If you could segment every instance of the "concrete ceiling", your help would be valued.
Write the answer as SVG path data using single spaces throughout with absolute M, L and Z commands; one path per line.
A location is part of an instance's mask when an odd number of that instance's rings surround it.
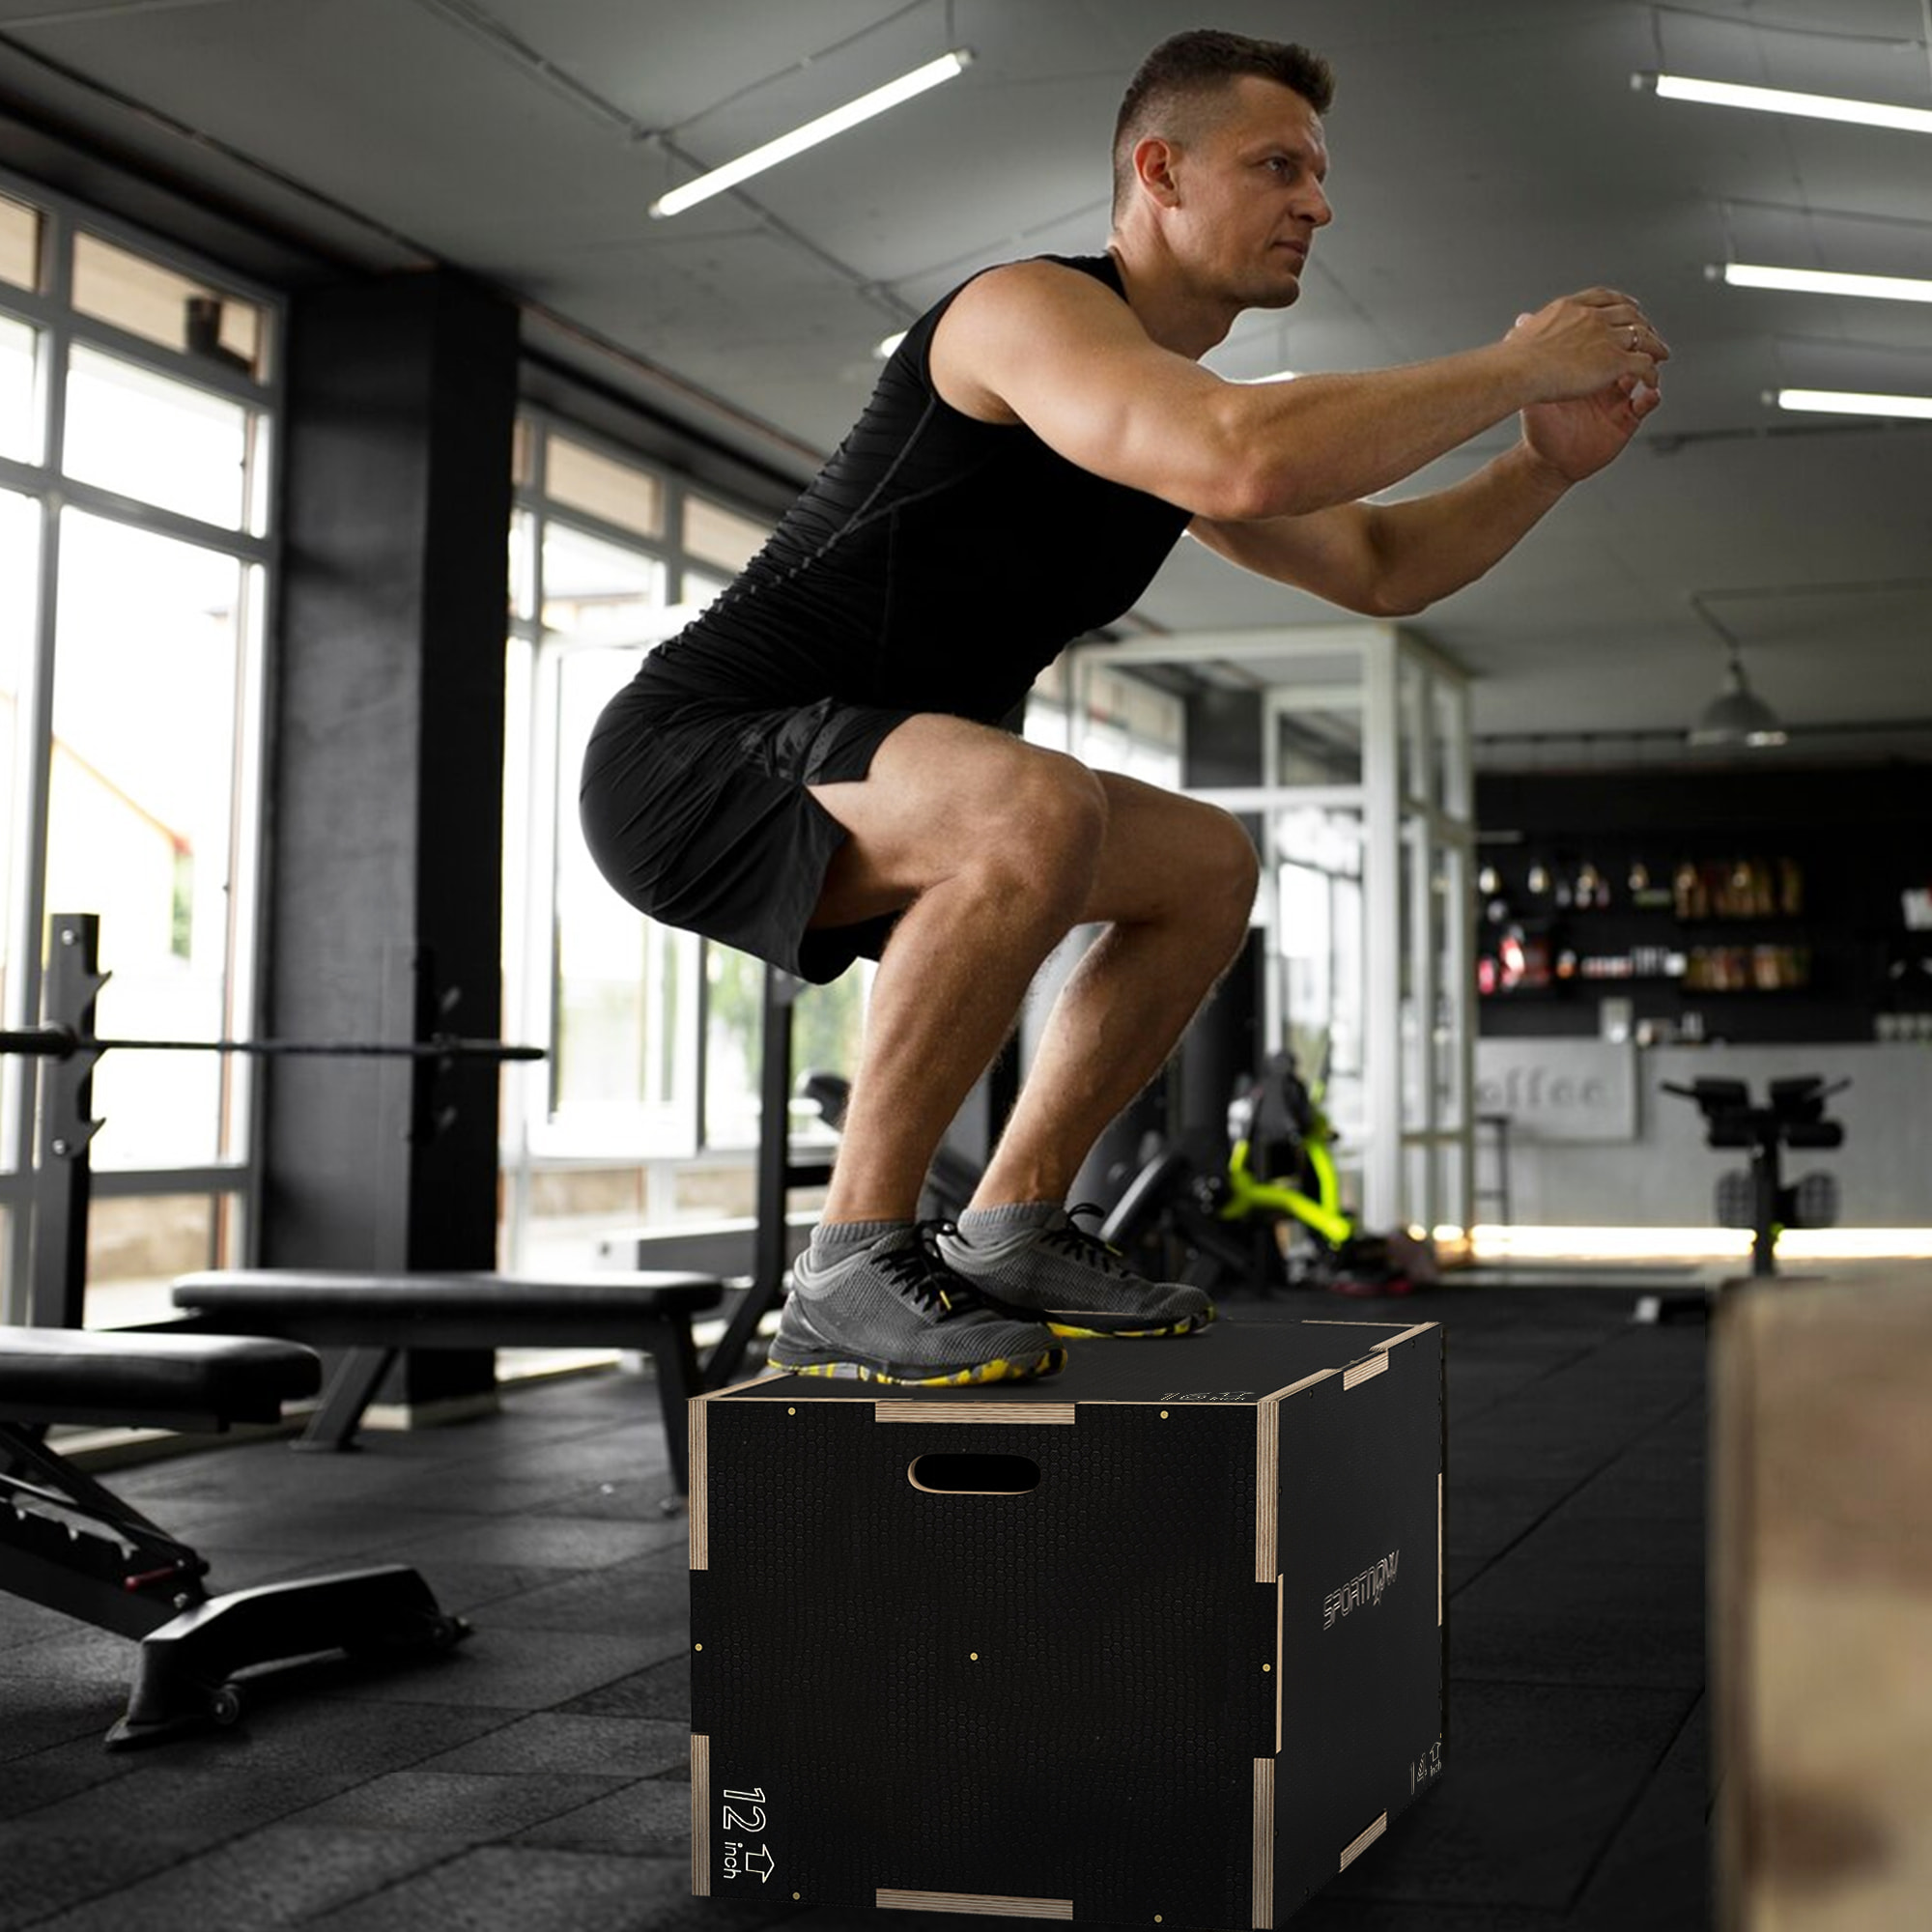
M 1726 635 L 1738 639 L 1753 685 L 1798 731 L 1787 757 L 1932 754 L 1932 427 L 1779 415 L 1762 398 L 1778 384 L 1932 393 L 1932 308 L 1724 288 L 1704 272 L 1726 258 L 1932 277 L 1932 139 L 1662 100 L 1628 84 L 1644 68 L 1925 105 L 1932 97 L 1926 0 L 1707 0 L 1684 8 L 1617 0 L 0 0 L 0 109 L 110 151 L 233 213 L 367 267 L 442 259 L 487 277 L 529 304 L 531 338 L 797 482 L 843 435 L 876 374 L 871 346 L 978 267 L 1021 253 L 1098 249 L 1106 236 L 1107 139 L 1122 81 L 1153 41 L 1197 23 L 1299 39 L 1334 61 L 1340 81 L 1328 127 L 1336 213 L 1293 312 L 1250 318 L 1209 360 L 1226 375 L 1352 369 L 1442 355 L 1495 337 L 1525 308 L 1596 281 L 1635 291 L 1673 344 L 1663 407 L 1621 463 L 1572 497 L 1490 579 L 1438 604 L 1417 627 L 1474 673 L 1489 762 L 1657 760 L 1720 686 Z M 975 51 L 964 77 L 679 218 L 645 217 L 663 189 L 955 45 Z M 1183 545 L 1136 614 L 1174 631 L 1327 621 L 1334 613 Z M 1454 480 L 1510 440 L 1499 430 L 1422 474 L 1418 488 Z

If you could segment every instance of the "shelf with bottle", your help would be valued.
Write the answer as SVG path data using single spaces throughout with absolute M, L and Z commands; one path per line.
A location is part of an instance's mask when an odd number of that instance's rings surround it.
M 1811 950 L 1805 945 L 1758 944 L 1691 948 L 1688 954 L 1684 984 L 1687 992 L 1716 993 L 1806 991 L 1811 985 Z
M 1783 856 L 1774 862 L 1756 857 L 1719 862 L 1681 862 L 1672 876 L 1672 909 L 1679 921 L 1793 919 L 1804 916 L 1804 871 L 1795 860 Z
M 1485 864 L 1476 877 L 1479 905 L 1487 923 L 1547 923 L 1572 917 L 1636 913 L 1669 917 L 1681 923 L 1802 919 L 1806 914 L 1803 865 L 1789 856 L 1713 859 L 1681 858 L 1673 867 L 1655 866 L 1639 855 L 1615 866 L 1599 866 L 1593 859 L 1565 856 L 1566 841 L 1557 841 L 1550 856 L 1531 855 L 1508 876 L 1495 863 Z
M 1569 949 L 1552 949 L 1547 937 L 1513 928 L 1502 940 L 1496 952 L 1478 956 L 1477 988 L 1481 997 L 1511 997 L 1527 992 L 1559 991 L 1577 986 L 1599 989 L 1639 984 L 1678 987 L 1687 993 L 1709 994 L 1804 992 L 1811 990 L 1811 956 L 1809 947 L 1764 944 L 1679 949 L 1644 945 L 1614 953 L 1580 953 Z

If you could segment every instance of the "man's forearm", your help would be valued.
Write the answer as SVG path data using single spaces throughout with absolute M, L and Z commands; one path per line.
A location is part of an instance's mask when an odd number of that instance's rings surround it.
M 1487 573 L 1572 487 L 1564 477 L 1520 442 L 1469 477 L 1448 489 L 1398 504 L 1369 506 L 1372 519 L 1370 535 L 1379 565 L 1378 587 L 1382 603 L 1394 610 L 1417 611 Z
M 1279 384 L 1230 385 L 1224 402 L 1226 440 L 1237 450 L 1255 518 L 1304 514 L 1375 495 L 1405 480 L 1422 467 L 1514 415 L 1538 396 L 1523 354 L 1510 344 L 1495 344 L 1434 361 L 1359 374 L 1306 377 Z

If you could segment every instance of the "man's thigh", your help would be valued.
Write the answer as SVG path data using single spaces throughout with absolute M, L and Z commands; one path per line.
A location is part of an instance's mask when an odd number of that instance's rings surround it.
M 1095 815 L 1099 810 L 1096 777 L 1060 753 L 1045 751 L 997 728 L 944 714 L 917 714 L 882 741 L 864 781 L 810 785 L 811 796 L 849 834 L 828 869 L 813 926 L 852 923 L 898 911 L 987 851 L 1022 833 L 1030 804 L 1053 789 L 1071 787 L 1094 791 Z

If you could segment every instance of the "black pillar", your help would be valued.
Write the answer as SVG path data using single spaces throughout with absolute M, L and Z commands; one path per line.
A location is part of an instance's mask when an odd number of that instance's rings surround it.
M 291 322 L 283 597 L 271 751 L 264 1032 L 285 1037 L 407 1038 L 437 1029 L 483 1038 L 500 1033 L 500 877 L 507 537 L 518 370 L 518 318 L 513 305 L 440 270 L 320 291 L 299 298 Z M 478 1062 L 432 1071 L 433 1092 L 412 1091 L 408 1063 L 296 1060 L 273 1063 L 265 1075 L 260 1257 L 264 1264 L 396 1268 L 494 1266 L 497 1179 L 497 1068 Z M 428 1380 L 487 1387 L 489 1358 L 440 1358 Z M 434 1391 L 417 1364 L 406 1393 L 420 1401 Z
M 1262 1038 L 1266 961 L 1265 936 L 1256 927 L 1183 1041 L 1169 1107 L 1174 1134 L 1204 1147 L 1223 1147 L 1229 1102 L 1244 1078 L 1258 1069 L 1265 1045 Z M 1209 686 L 1189 695 L 1186 710 L 1184 781 L 1190 788 L 1258 786 L 1264 779 L 1261 694 Z M 1262 820 L 1246 814 L 1241 820 L 1259 846 Z

